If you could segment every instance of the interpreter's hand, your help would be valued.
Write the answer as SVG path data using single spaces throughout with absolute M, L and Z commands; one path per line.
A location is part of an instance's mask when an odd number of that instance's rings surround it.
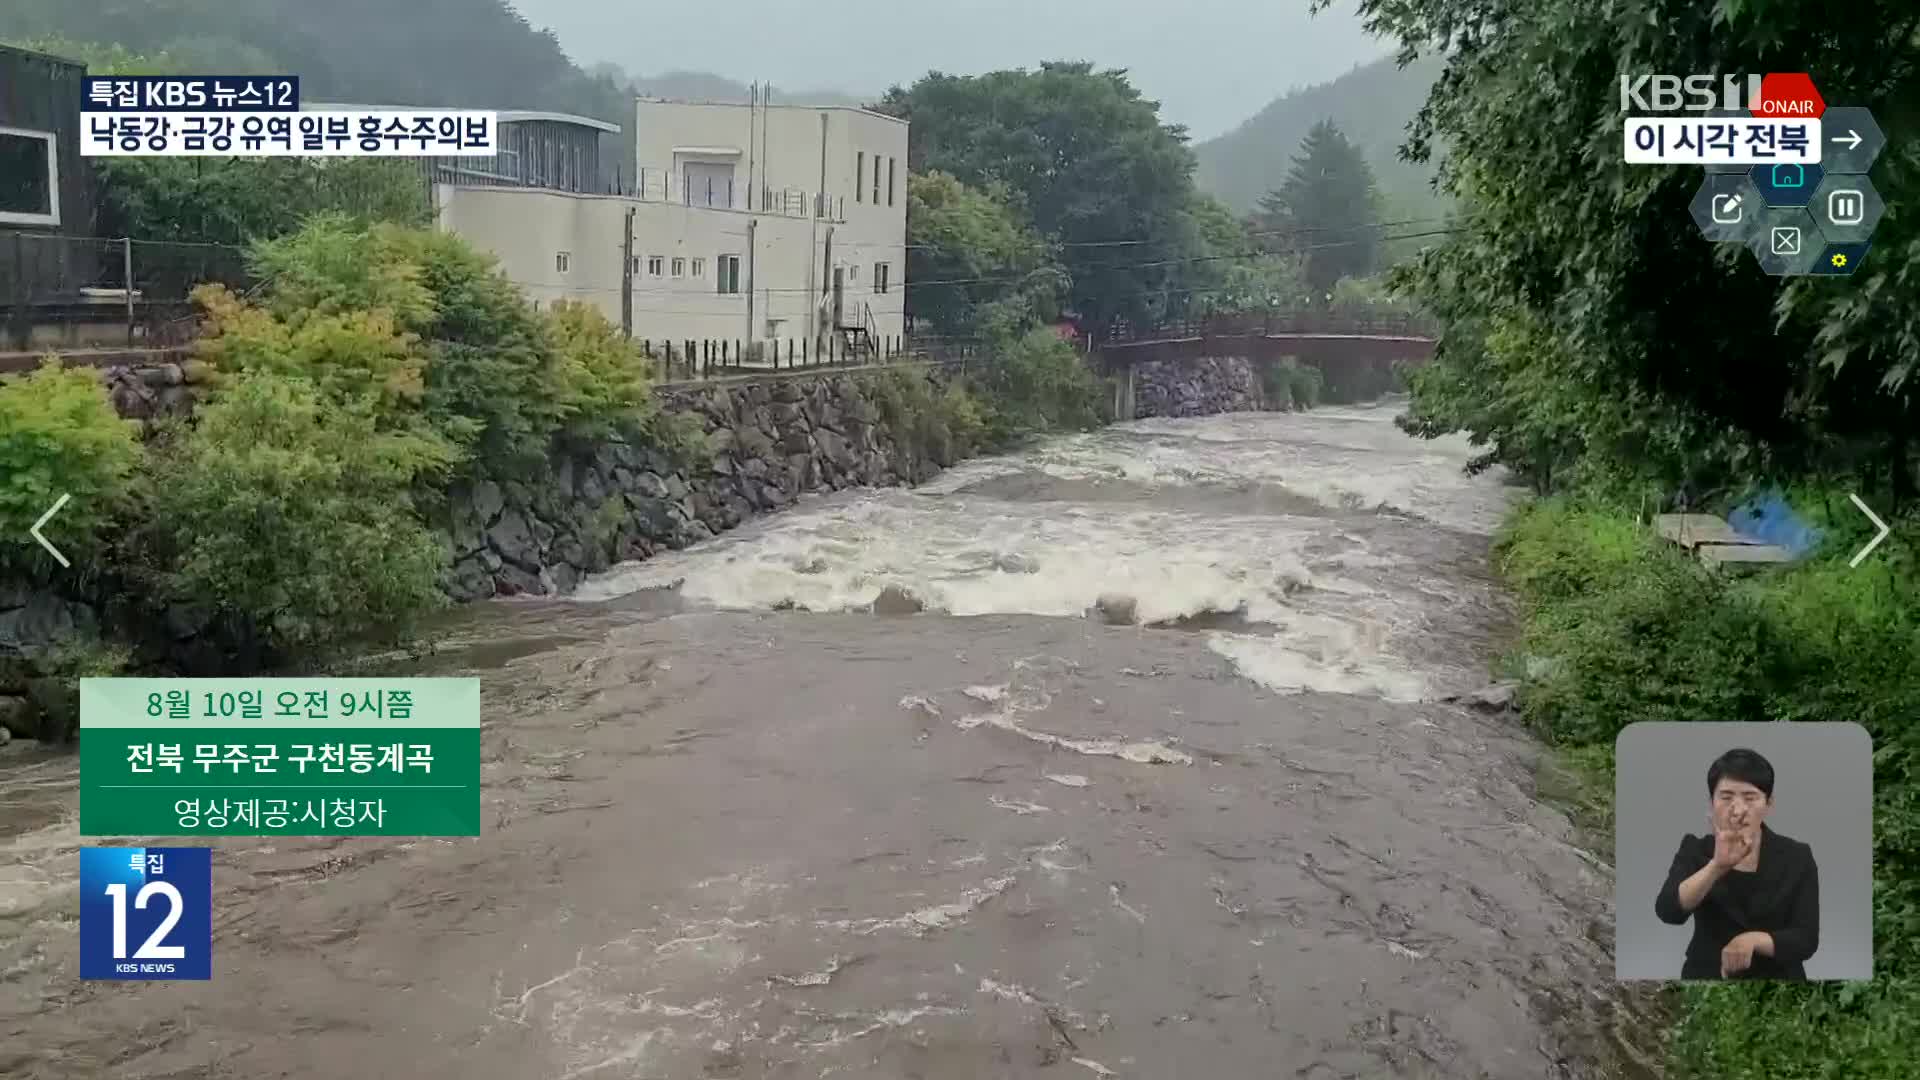
M 1715 844 L 1711 862 L 1714 866 L 1723 870 L 1734 869 L 1753 849 L 1753 834 L 1741 824 L 1717 825 L 1715 832 Z
M 1725 947 L 1722 953 L 1721 972 L 1722 978 L 1728 978 L 1746 971 L 1751 965 L 1761 932 L 1750 931 L 1736 936 Z

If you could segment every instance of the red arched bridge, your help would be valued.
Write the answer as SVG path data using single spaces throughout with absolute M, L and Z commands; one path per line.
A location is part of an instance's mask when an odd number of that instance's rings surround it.
M 1147 362 L 1203 357 L 1243 357 L 1256 360 L 1290 357 L 1319 366 L 1350 364 L 1377 366 L 1424 362 L 1433 356 L 1438 329 L 1430 319 L 1399 313 L 1348 314 L 1335 312 L 1309 311 L 1224 315 L 1145 326 L 1117 325 L 1091 343 L 1091 352 L 1104 371 L 1111 372 Z

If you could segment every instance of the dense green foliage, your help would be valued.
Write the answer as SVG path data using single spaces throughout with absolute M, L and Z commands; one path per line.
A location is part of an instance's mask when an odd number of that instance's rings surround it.
M 1638 418 L 1581 454 L 1633 469 L 1662 489 L 1721 489 L 1751 478 L 1819 474 L 1859 483 L 1884 505 L 1913 497 L 1920 460 L 1910 434 L 1920 416 L 1920 291 L 1920 217 L 1906 210 L 1920 195 L 1920 146 L 1899 136 L 1920 114 L 1920 12 L 1907 3 L 1869 2 L 1843 19 L 1805 0 L 1727 0 L 1711 5 L 1659 0 L 1607 5 L 1438 0 L 1391 4 L 1369 0 L 1361 6 L 1376 28 L 1417 48 L 1449 47 L 1446 71 L 1416 127 L 1415 148 L 1434 138 L 1450 147 L 1441 175 L 1468 215 L 1461 230 L 1439 241 L 1414 275 L 1422 303 L 1450 324 L 1421 406 L 1428 429 L 1464 429 L 1485 440 L 1496 457 L 1524 469 L 1566 426 L 1567 411 L 1626 403 Z M 1748 253 L 1708 243 L 1691 226 L 1686 206 L 1700 184 L 1700 171 L 1624 165 L 1618 143 L 1618 77 L 1646 72 L 1811 71 L 1827 100 L 1869 106 L 1893 137 L 1873 176 L 1889 208 L 1861 270 L 1850 278 L 1769 279 Z M 1552 348 L 1502 359 L 1486 335 L 1511 326 L 1553 338 Z M 1640 447 L 1631 460 L 1612 456 L 1621 439 Z
M 1008 327 L 1050 319 L 1057 315 L 1067 279 L 1045 240 L 1021 216 L 1008 193 L 973 189 L 946 172 L 910 173 L 907 186 L 908 312 L 936 334 L 966 338 Z
M 1832 534 L 1824 552 L 1805 564 L 1746 580 L 1711 573 L 1623 513 L 1579 501 L 1554 499 L 1537 502 L 1510 521 L 1497 546 L 1498 564 L 1524 605 L 1522 710 L 1535 729 L 1591 766 L 1606 769 L 1616 734 L 1635 721 L 1851 720 L 1868 728 L 1875 745 L 1875 982 L 1871 985 L 1763 985 L 1691 987 L 1674 1041 L 1675 1071 L 1686 1078 L 1895 1080 L 1911 1075 L 1911 1042 L 1920 1032 L 1920 732 L 1912 715 L 1920 690 L 1920 556 L 1908 540 L 1920 527 L 1920 516 L 1905 517 L 1872 560 L 1852 569 L 1844 560 L 1865 538 L 1845 517 L 1825 522 Z
M 139 460 L 135 435 L 110 406 L 93 371 L 46 364 L 30 374 L 0 378 L 0 484 L 0 569 L 30 570 L 51 568 L 52 558 L 29 534 L 29 530 L 62 494 L 73 496 L 58 520 L 58 545 L 69 559 L 86 559 L 101 542 L 105 525 L 123 503 Z
M 361 221 L 424 225 L 432 219 L 426 182 L 414 162 L 389 158 L 304 159 L 300 158 L 190 158 L 132 157 L 99 160 L 106 196 L 99 232 L 148 240 L 235 245 L 290 234 L 309 216 L 336 212 Z
M 1054 62 L 1033 71 L 1008 69 L 971 77 L 931 73 L 908 87 L 891 89 L 880 108 L 911 120 L 909 163 L 913 172 L 950 174 L 965 185 L 1001 197 L 1052 246 L 1067 276 L 1066 305 L 1096 329 L 1120 320 L 1147 322 L 1191 311 L 1226 281 L 1227 262 L 1247 259 L 1252 249 L 1241 229 L 1223 238 L 1216 222 L 1224 216 L 1192 186 L 1193 159 L 1181 127 L 1161 123 L 1155 103 L 1141 97 L 1122 72 L 1097 70 L 1090 64 Z M 910 274 L 909 296 L 918 288 Z
M 1266 247 L 1275 250 L 1298 250 L 1303 257 L 1305 278 L 1315 297 L 1329 298 L 1336 283 L 1345 278 L 1362 278 L 1374 272 L 1379 261 L 1381 201 L 1371 168 L 1362 154 L 1331 121 L 1321 121 L 1309 131 L 1281 184 L 1262 197 L 1254 220 Z
M 163 597 L 237 618 L 247 636 L 271 655 L 407 627 L 412 618 L 442 603 L 436 577 L 442 558 L 437 539 L 412 511 L 407 493 L 421 479 L 440 479 L 455 457 L 449 444 L 427 435 L 391 431 L 366 403 L 320 389 L 303 376 L 260 373 L 232 378 L 177 442 L 152 458 L 152 513 L 145 530 Z
M 1036 329 L 997 345 L 992 363 L 974 378 L 982 405 L 984 434 L 988 445 L 1004 446 L 1031 434 L 1047 431 L 1084 429 L 1101 422 L 1101 391 L 1098 381 L 1074 348 L 1046 329 Z
M 1361 149 L 1380 182 L 1387 220 L 1397 221 L 1441 215 L 1446 201 L 1432 191 L 1433 169 L 1427 164 L 1403 160 L 1399 152 L 1408 127 L 1439 74 L 1441 65 L 1433 59 L 1422 59 L 1402 69 L 1391 57 L 1361 65 L 1328 82 L 1293 90 L 1269 103 L 1234 130 L 1196 145 L 1197 183 L 1239 213 L 1251 213 L 1279 176 L 1285 175 L 1290 160 L 1314 125 L 1324 120 L 1333 122 Z

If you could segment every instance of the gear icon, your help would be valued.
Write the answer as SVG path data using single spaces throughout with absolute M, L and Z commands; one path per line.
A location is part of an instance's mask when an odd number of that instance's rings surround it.
M 1836 253 L 1830 257 L 1831 264 L 1837 268 L 1842 268 L 1846 266 L 1848 262 L 1848 258 L 1846 254 L 1842 253 Z

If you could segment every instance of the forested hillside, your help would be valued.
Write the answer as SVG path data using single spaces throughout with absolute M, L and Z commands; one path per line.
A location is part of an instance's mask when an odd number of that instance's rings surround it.
M 635 94 L 747 101 L 747 85 L 709 73 L 678 71 L 639 77 L 605 63 L 586 72 L 572 62 L 551 32 L 533 27 L 503 0 L 327 0 L 322 4 L 297 0 L 7 0 L 0 8 L 0 39 L 50 44 L 60 41 L 116 44 L 141 56 L 164 54 L 190 68 L 224 72 L 279 71 L 301 75 L 306 97 L 359 102 L 557 110 L 627 124 L 628 99 Z M 776 94 L 776 100 L 853 105 L 851 96 L 814 91 Z
M 1240 213 L 1254 211 L 1261 197 L 1280 183 L 1307 133 L 1319 122 L 1330 119 L 1361 150 L 1372 167 L 1390 219 L 1420 216 L 1433 212 L 1440 202 L 1427 186 L 1433 169 L 1402 161 L 1397 154 L 1408 124 L 1439 74 L 1440 64 L 1428 57 L 1402 70 L 1388 57 L 1359 67 L 1329 82 L 1296 90 L 1274 100 L 1233 131 L 1195 146 L 1199 166 L 1195 177 L 1201 187 Z
M 745 103 L 750 99 L 751 89 L 749 83 L 704 71 L 673 70 L 654 75 L 636 75 L 616 64 L 599 63 L 587 69 L 595 77 L 604 76 L 640 95 L 662 98 Z M 772 99 L 775 103 L 820 105 L 860 106 L 874 99 L 833 90 L 793 89 L 775 86 Z

